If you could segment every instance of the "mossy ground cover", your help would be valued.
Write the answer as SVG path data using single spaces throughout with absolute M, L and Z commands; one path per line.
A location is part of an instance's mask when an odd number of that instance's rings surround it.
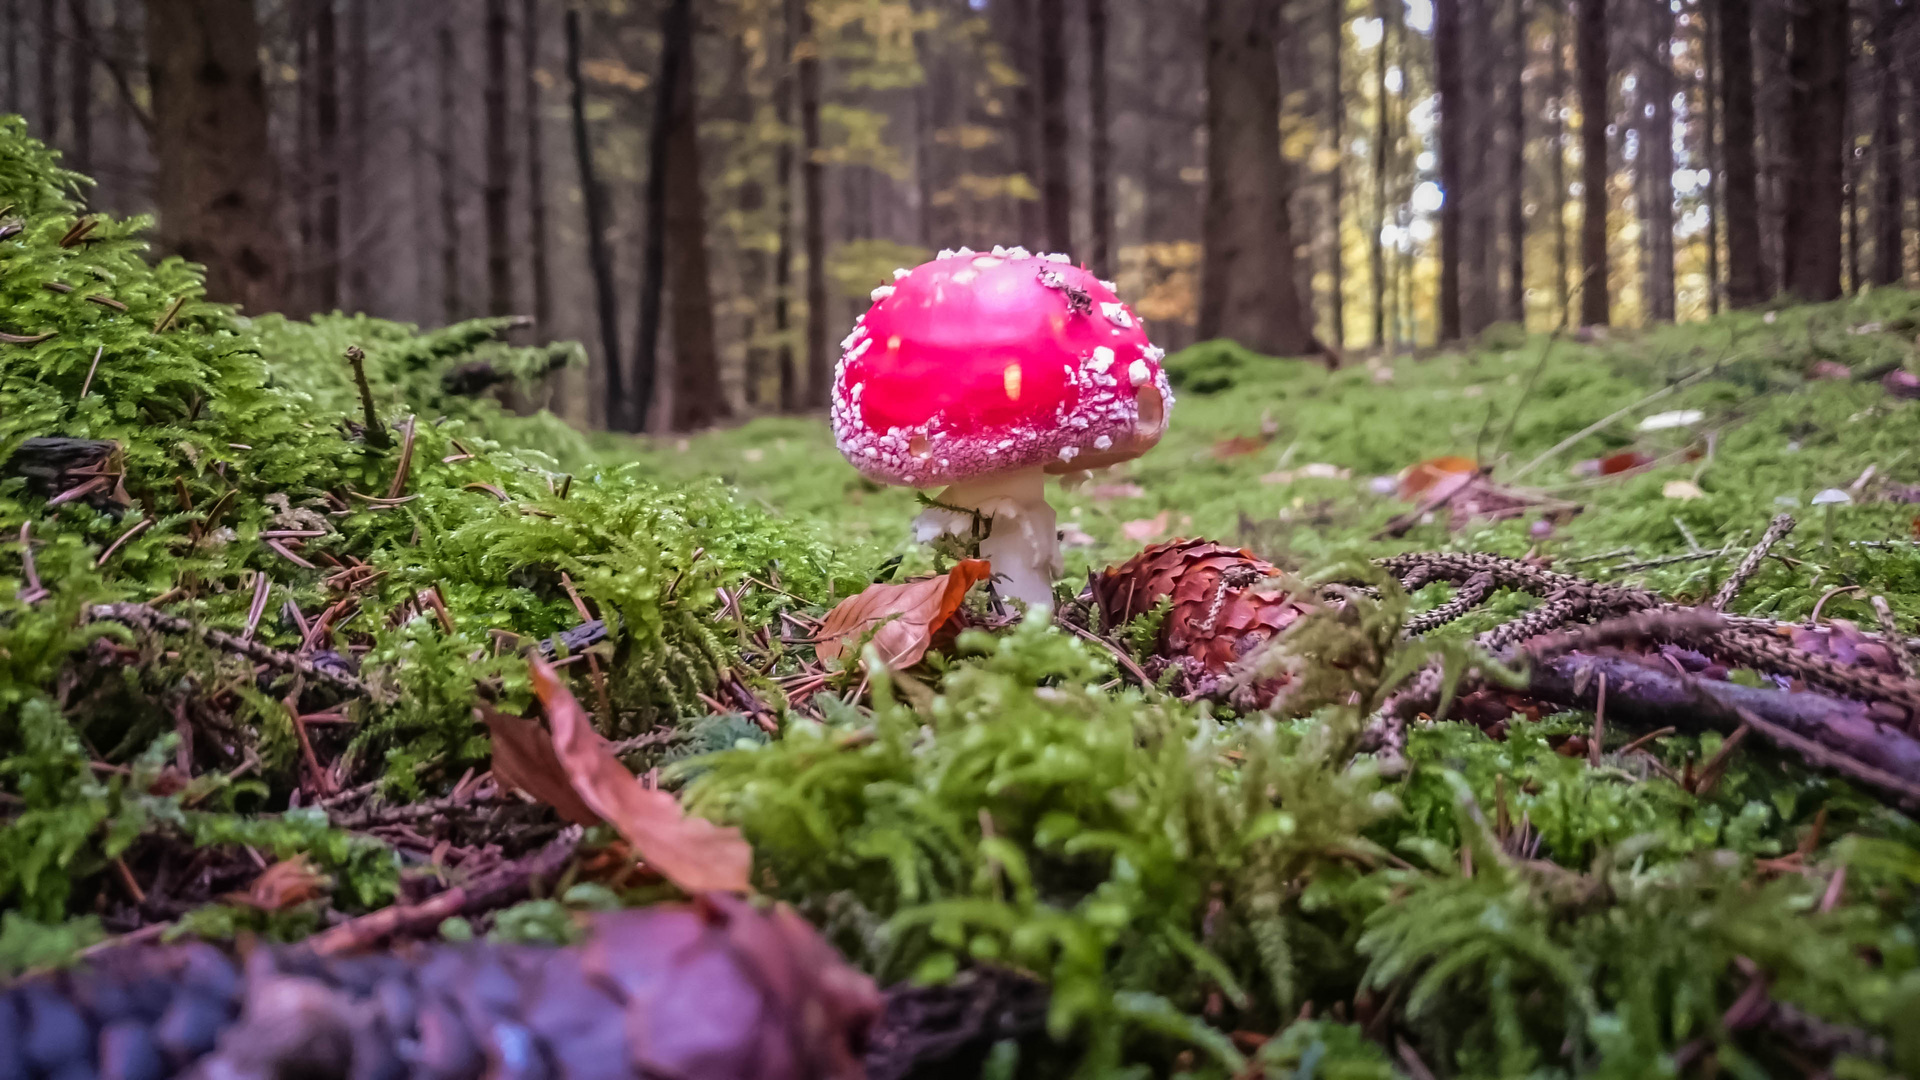
M 792 901 L 882 981 L 941 978 L 970 963 L 1004 964 L 1049 981 L 1051 1040 L 995 1048 L 986 1075 L 1497 1076 L 1792 1074 L 1799 1049 L 1776 1029 L 1732 1029 L 1727 1011 L 1762 978 L 1772 999 L 1891 1044 L 1890 1054 L 1843 1053 L 1836 1075 L 1920 1071 L 1920 830 L 1851 787 L 1747 744 L 1716 783 L 1696 793 L 1609 755 L 1598 769 L 1555 748 L 1589 716 L 1515 720 L 1502 740 L 1455 722 L 1416 729 L 1406 778 L 1387 781 L 1354 747 L 1369 712 L 1432 645 L 1398 640 L 1403 615 L 1444 593 L 1355 600 L 1281 643 L 1322 685 L 1306 715 L 1242 716 L 1122 681 L 1113 656 L 1040 620 L 975 632 L 910 674 L 830 672 L 824 691 L 790 705 L 776 683 L 811 660 L 794 626 L 886 572 L 934 568 L 905 538 L 912 493 L 873 488 L 840 461 L 819 421 L 776 418 L 682 441 L 595 440 L 446 389 L 445 373 L 476 358 L 521 375 L 546 369 L 555 353 L 504 347 L 485 323 L 428 333 L 366 319 L 244 320 L 201 300 L 193 267 L 143 262 L 138 223 L 100 221 L 76 241 L 75 185 L 12 120 L 0 132 L 0 198 L 20 227 L 0 240 L 1 332 L 43 340 L 0 345 L 0 457 L 39 435 L 115 440 L 125 498 L 62 502 L 17 476 L 0 481 L 0 535 L 26 536 L 45 596 L 32 592 L 21 542 L 0 557 L 0 962 L 51 963 L 104 935 L 141 929 L 287 937 L 455 882 L 552 832 L 540 808 L 488 818 L 456 805 L 397 830 L 379 811 L 442 798 L 487 768 L 490 747 L 473 705 L 529 706 L 523 647 L 597 614 L 609 630 L 573 683 L 612 737 L 659 735 L 688 806 L 746 830 L 763 892 Z M 1551 555 L 1597 577 L 1628 577 L 1681 599 L 1708 596 L 1776 512 L 1798 513 L 1803 524 L 1740 595 L 1735 611 L 1873 620 L 1866 598 L 1885 594 L 1909 625 L 1920 605 L 1920 557 L 1913 549 L 1920 410 L 1867 379 L 1808 380 L 1820 360 L 1859 374 L 1911 360 L 1920 296 L 1883 290 L 1855 301 L 1577 343 L 1538 336 L 1327 371 L 1208 344 L 1172 359 L 1182 395 L 1161 448 L 1059 497 L 1075 576 L 1134 554 L 1154 532 L 1236 540 L 1311 578 L 1352 578 L 1367 556 L 1434 548 Z M 1476 456 L 1502 480 L 1590 423 L 1677 385 L 1523 476 L 1580 511 L 1449 529 L 1442 515 L 1394 540 L 1370 540 L 1406 505 L 1371 482 L 1440 454 Z M 353 700 L 186 636 L 142 633 L 85 614 L 102 601 L 139 601 L 293 654 L 338 656 L 370 690 Z M 657 900 L 663 887 L 614 876 L 446 933 L 565 937 L 570 909 Z M 331 882 L 321 894 L 267 913 L 233 900 L 269 861 L 303 855 Z M 777 735 L 714 708 L 724 680 L 770 707 Z M 360 346 L 388 446 L 368 431 L 344 352 Z M 1630 449 L 1661 462 L 1631 475 L 1590 479 L 1575 464 Z M 1719 735 L 1658 742 L 1674 770 L 1716 753 Z M 1454 641 L 1533 602 L 1506 597 L 1442 635 Z M 1645 414 L 1698 409 L 1694 424 L 1640 432 Z M 1851 485 L 1873 466 L 1847 506 L 1815 510 L 1815 492 Z M 1697 546 L 1728 554 L 1620 572 Z M 373 784 L 372 802 L 311 804 Z

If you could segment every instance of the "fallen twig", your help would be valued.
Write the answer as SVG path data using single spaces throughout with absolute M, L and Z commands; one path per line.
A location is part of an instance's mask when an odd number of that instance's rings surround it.
M 312 680 L 358 696 L 371 696 L 371 689 L 358 678 L 323 667 L 306 657 L 282 651 L 216 628 L 200 626 L 184 618 L 161 612 L 147 605 L 123 602 L 97 605 L 87 610 L 90 619 L 118 622 L 150 632 L 178 634 L 197 637 L 215 648 L 283 670 L 291 671 Z
M 1775 517 L 1759 541 L 1717 591 L 1709 606 L 1716 610 L 1724 610 L 1756 572 L 1773 546 L 1792 531 L 1797 523 L 1791 515 L 1783 513 Z
M 398 904 L 348 920 L 308 939 L 306 947 L 321 957 L 362 951 L 380 944 L 395 935 L 430 933 L 449 917 L 478 914 L 505 906 L 525 897 L 536 885 L 554 877 L 570 862 L 578 848 L 583 830 L 573 825 L 534 854 L 497 869 L 464 886 L 455 886 L 418 904 Z

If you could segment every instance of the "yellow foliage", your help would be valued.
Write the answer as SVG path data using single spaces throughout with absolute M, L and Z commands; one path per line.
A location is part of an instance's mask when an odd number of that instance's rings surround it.
M 617 60 L 605 59 L 582 60 L 581 70 L 586 79 L 598 84 L 635 92 L 644 91 L 650 84 L 650 76 L 643 72 L 633 70 Z

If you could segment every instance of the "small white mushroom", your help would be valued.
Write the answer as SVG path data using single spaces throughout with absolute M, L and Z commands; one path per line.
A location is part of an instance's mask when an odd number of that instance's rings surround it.
M 1847 492 L 1838 488 L 1828 488 L 1816 494 L 1811 501 L 1815 506 L 1852 504 L 1853 500 Z

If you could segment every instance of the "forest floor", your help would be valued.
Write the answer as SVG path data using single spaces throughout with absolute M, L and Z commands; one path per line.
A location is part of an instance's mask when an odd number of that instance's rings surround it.
M 589 437 L 474 395 L 476 381 L 537 379 L 575 351 L 502 346 L 498 321 L 425 332 L 359 317 L 241 320 L 201 300 L 192 267 L 145 262 L 137 224 L 80 217 L 71 178 L 9 120 L 0 123 L 0 332 L 0 527 L 8 537 L 0 616 L 0 972 L 30 976 L 0 988 L 0 1076 L 171 1076 L 213 1050 L 246 1074 L 376 1075 L 376 1046 L 440 1077 L 472 1077 L 532 1044 L 553 1063 L 622 1050 L 665 1076 L 1096 1076 L 1920 1075 L 1920 685 L 1911 668 L 1920 581 L 1920 408 L 1914 375 L 1920 296 L 1906 291 L 1587 340 L 1493 331 L 1477 346 L 1325 369 L 1204 344 L 1167 360 L 1179 398 L 1162 446 L 1056 497 L 1069 554 L 1066 595 L 1052 617 L 1008 611 L 959 563 L 908 543 L 915 496 L 860 480 L 815 418 L 766 419 L 684 440 Z M 902 616 L 878 630 L 925 660 L 877 665 L 849 608 Z M 740 892 L 786 902 L 805 922 L 739 902 Z M 215 952 L 153 950 L 197 938 Z

